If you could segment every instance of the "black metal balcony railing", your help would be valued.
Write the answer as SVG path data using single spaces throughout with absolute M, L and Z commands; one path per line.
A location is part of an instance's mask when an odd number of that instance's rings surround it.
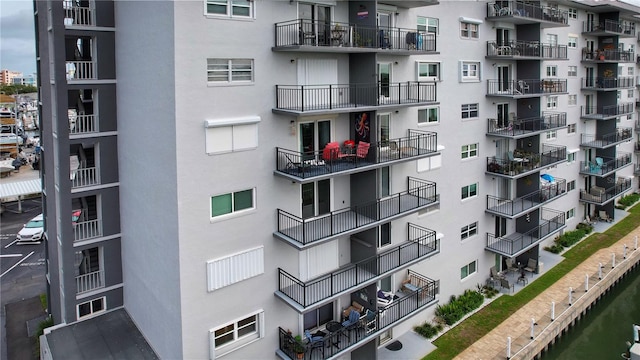
M 420 33 L 413 29 L 407 29 L 391 27 L 372 27 L 340 22 L 327 22 L 304 19 L 297 19 L 275 24 L 275 48 L 282 47 L 303 45 L 319 47 L 373 48 L 378 49 L 403 50 L 421 52 L 436 52 L 436 35 L 429 33 Z
M 499 1 L 495 2 L 491 2 L 487 4 L 487 18 L 496 17 L 512 17 L 525 18 L 566 25 L 568 22 L 568 11 L 552 7 L 544 6 L 534 3 L 530 3 L 523 1 Z
M 550 201 L 566 192 L 566 179 L 555 178 L 555 182 L 550 184 L 544 185 L 538 190 L 521 197 L 511 200 L 489 195 L 487 195 L 487 210 L 493 213 L 508 216 L 514 216 L 544 203 Z
M 436 183 L 408 177 L 408 190 L 373 202 L 333 211 L 327 214 L 312 218 L 304 219 L 278 209 L 278 233 L 285 236 L 301 245 L 305 245 L 350 231 L 359 229 L 394 216 L 415 211 L 439 201 L 436 189 Z
M 432 82 L 415 82 L 411 82 L 385 84 L 381 83 L 367 84 L 341 84 L 319 85 L 276 85 L 276 109 L 292 110 L 301 112 L 323 110 L 353 108 L 373 106 L 428 103 L 436 101 L 436 84 Z
M 547 131 L 564 127 L 567 125 L 567 113 L 551 112 L 543 112 L 541 117 L 524 118 L 522 119 L 515 117 L 512 119 L 501 119 L 503 120 L 492 118 L 488 119 L 488 128 L 487 133 L 493 135 L 507 136 L 512 137 L 526 135 L 537 132 Z
M 624 77 L 606 77 L 584 78 L 581 79 L 582 87 L 584 89 L 610 89 L 627 88 L 631 88 L 635 87 L 635 79 L 631 76 Z
M 618 128 L 616 132 L 611 133 L 603 135 L 593 134 L 582 134 L 581 142 L 580 145 L 585 147 L 602 148 L 609 147 L 621 142 L 631 139 L 632 135 L 632 128 Z
M 580 174 L 590 175 L 603 176 L 614 171 L 623 167 L 631 163 L 632 159 L 632 154 L 628 153 L 618 152 L 616 158 L 607 158 L 601 157 L 599 158 L 601 162 L 595 161 L 580 161 Z
M 614 105 L 582 107 L 582 118 L 598 119 L 602 119 L 624 115 L 633 113 L 635 110 L 635 105 L 632 101 L 627 103 L 622 103 Z
M 585 202 L 598 204 L 602 205 L 610 201 L 622 193 L 630 189 L 631 189 L 631 179 L 623 178 L 618 178 L 615 185 L 609 188 L 605 189 L 601 187 L 594 186 L 588 191 L 581 189 L 580 194 L 580 200 Z
M 538 154 L 533 154 L 515 150 L 512 159 L 508 158 L 487 157 L 487 172 L 492 173 L 510 176 L 517 176 L 535 170 L 561 162 L 566 161 L 566 147 L 543 144 L 542 152 Z
M 437 133 L 410 129 L 407 137 L 392 139 L 372 144 L 367 154 L 363 157 L 354 156 L 340 157 L 339 154 L 354 153 L 357 148 L 350 147 L 342 149 L 334 156 L 323 151 L 299 152 L 280 148 L 276 148 L 276 171 L 302 179 L 306 179 L 329 174 L 334 174 L 355 169 L 402 159 L 412 159 L 437 152 Z
M 638 141 L 634 143 L 634 153 L 638 154 L 639 152 L 640 154 L 640 141 Z
M 636 120 L 635 125 L 635 129 L 637 132 L 640 131 L 640 120 Z
M 436 297 L 439 292 L 440 282 L 418 274 L 412 271 L 408 271 L 411 284 L 415 286 L 417 290 L 406 293 L 406 295 L 394 300 L 389 306 L 375 312 L 375 317 L 366 323 L 360 323 L 354 328 L 343 328 L 327 335 L 322 339 L 323 343 L 322 350 L 315 353 L 323 359 L 331 358 L 358 343 L 374 337 L 405 318 L 416 313 L 421 309 L 435 303 Z M 290 332 L 279 327 L 279 349 L 282 354 L 292 359 L 297 359 L 296 352 L 295 340 Z M 311 344 L 303 344 L 304 353 L 310 353 L 313 349 Z
M 592 50 L 584 48 L 582 52 L 582 61 L 595 62 L 603 61 L 608 62 L 634 62 L 635 57 L 633 50 L 600 49 L 596 49 Z
M 535 245 L 548 236 L 565 226 L 565 216 L 564 212 L 557 211 L 552 209 L 542 208 L 540 212 L 540 225 L 530 230 L 523 233 L 514 233 L 507 236 L 501 236 L 497 237 L 493 234 L 487 232 L 487 249 L 511 257 Z
M 563 93 L 567 92 L 567 79 L 543 79 L 515 80 L 505 80 L 489 79 L 487 82 L 487 95 L 508 96 L 537 95 L 559 93 Z
M 640 176 L 640 164 L 636 164 L 634 167 L 634 175 L 638 176 L 639 174 Z
M 403 266 L 418 259 L 425 258 L 439 252 L 439 242 L 434 231 L 408 223 L 408 241 L 387 251 L 381 253 L 373 257 L 354 263 L 349 264 L 334 272 L 306 282 L 301 281 L 285 271 L 279 268 L 279 291 L 305 308 L 349 289 L 354 288 L 369 280 L 383 276 L 397 270 Z
M 487 41 L 487 57 L 502 57 L 525 58 L 554 59 L 567 59 L 568 57 L 566 45 L 556 45 L 544 43 L 540 43 L 539 41 L 511 41 L 505 42 Z
M 610 33 L 614 33 L 622 35 L 627 35 L 634 38 L 636 33 L 634 24 L 629 22 L 621 22 L 608 19 L 603 20 L 605 21 L 587 21 L 583 22 L 583 33 L 600 33 L 605 32 Z

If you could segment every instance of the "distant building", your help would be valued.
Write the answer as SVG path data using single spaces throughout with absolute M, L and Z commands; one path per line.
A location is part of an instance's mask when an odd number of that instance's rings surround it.
M 14 78 L 23 76 L 23 72 L 11 71 L 6 69 L 2 69 L 1 71 L 0 69 L 0 82 L 3 84 L 10 84 L 14 83 L 13 80 Z
M 37 73 L 36 75 L 35 73 L 25 77 L 21 76 L 13 77 L 11 82 L 12 84 L 21 85 L 27 85 L 36 86 Z

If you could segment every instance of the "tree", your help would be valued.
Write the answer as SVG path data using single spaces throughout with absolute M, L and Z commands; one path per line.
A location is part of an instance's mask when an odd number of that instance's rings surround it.
M 28 93 L 32 93 L 37 92 L 37 88 L 36 87 L 31 85 L 11 84 L 3 84 L 1 85 L 0 86 L 0 93 L 5 93 L 3 94 L 10 95 Z

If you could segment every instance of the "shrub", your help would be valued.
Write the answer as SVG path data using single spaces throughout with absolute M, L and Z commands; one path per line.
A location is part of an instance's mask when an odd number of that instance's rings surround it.
M 414 330 L 419 334 L 428 339 L 432 338 L 434 336 L 443 329 L 443 328 L 442 324 L 431 325 L 431 324 L 427 322 L 423 324 L 415 327 L 414 326 Z
M 463 294 L 458 297 L 452 296 L 449 303 L 437 306 L 436 309 L 435 314 L 443 319 L 447 325 L 452 325 L 459 320 L 466 314 L 481 306 L 484 301 L 484 295 L 477 291 L 467 289 Z
M 585 234 L 588 234 L 592 232 L 593 230 L 593 225 L 585 223 L 579 223 L 576 227 L 576 229 L 583 230 L 585 231 Z
M 545 247 L 544 250 L 548 251 L 555 254 L 559 254 L 564 248 L 565 247 L 556 243 L 551 246 Z
M 557 254 L 561 252 L 565 247 L 571 247 L 583 238 L 587 234 L 589 234 L 593 229 L 593 225 L 580 223 L 576 228 L 576 230 L 565 232 L 563 235 L 556 237 L 552 246 L 545 247 L 544 250 Z
M 640 194 L 636 194 L 634 193 L 622 197 L 618 200 L 618 204 L 622 206 L 622 209 L 626 209 L 628 207 L 632 205 L 639 200 L 640 200 Z

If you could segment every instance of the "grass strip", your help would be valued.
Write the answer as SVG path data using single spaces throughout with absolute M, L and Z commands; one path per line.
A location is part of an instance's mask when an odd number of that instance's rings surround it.
M 563 254 L 565 259 L 513 296 L 502 296 L 497 299 L 437 339 L 432 343 L 438 348 L 426 356 L 422 360 L 452 359 L 500 324 L 516 311 L 540 294 L 599 250 L 611 246 L 640 225 L 640 208 L 636 205 L 629 210 L 629 215 L 603 233 L 594 233 Z

